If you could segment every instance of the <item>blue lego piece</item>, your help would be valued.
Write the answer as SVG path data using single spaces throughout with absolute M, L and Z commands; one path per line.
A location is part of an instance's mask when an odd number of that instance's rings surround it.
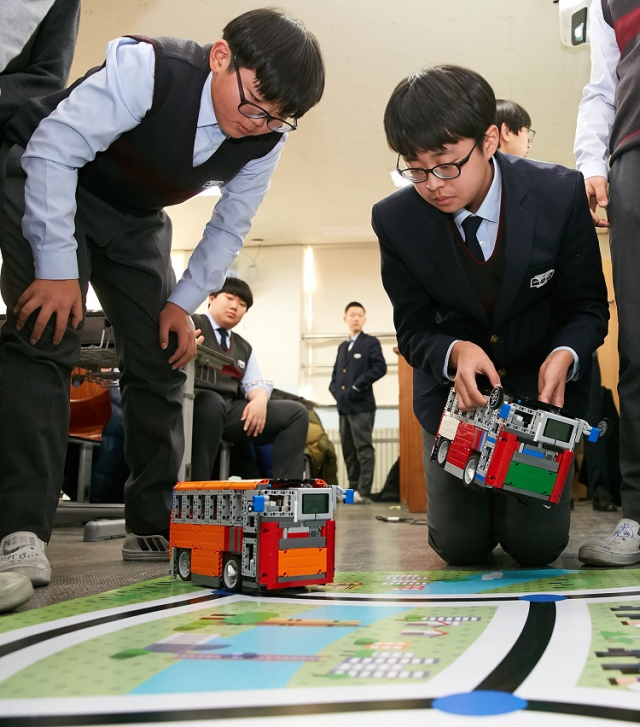
M 254 495 L 252 498 L 252 503 L 253 511 L 260 513 L 265 511 L 266 507 L 266 500 L 265 496 L 261 495 Z
M 503 403 L 499 411 L 499 416 L 504 419 L 508 418 L 509 415 L 511 410 L 511 405 L 506 403 Z
M 588 441 L 591 442 L 596 442 L 598 439 L 600 435 L 600 431 L 597 427 L 593 427 L 590 432 L 588 436 Z
M 353 504 L 354 502 L 354 490 L 352 489 L 346 489 L 345 492 L 345 501 L 344 499 L 345 504 Z
M 524 447 L 523 450 L 523 454 L 526 454 L 530 456 L 537 457 L 543 459 L 545 458 L 545 453 L 539 449 L 534 449 L 526 447 Z

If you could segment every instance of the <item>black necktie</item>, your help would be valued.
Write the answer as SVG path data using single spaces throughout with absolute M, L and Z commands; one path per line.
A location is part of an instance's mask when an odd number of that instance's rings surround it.
M 220 344 L 221 348 L 224 352 L 228 351 L 228 338 L 229 334 L 227 330 L 223 328 L 219 328 L 218 331 L 220 335 Z
M 484 218 L 472 215 L 467 217 L 462 223 L 462 227 L 465 233 L 465 243 L 470 252 L 480 261 L 484 261 L 485 259 L 479 242 L 477 238 L 477 232 Z

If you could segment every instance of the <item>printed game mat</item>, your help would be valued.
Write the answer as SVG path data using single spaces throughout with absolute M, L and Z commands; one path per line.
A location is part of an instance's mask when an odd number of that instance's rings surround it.
M 258 597 L 199 588 L 168 577 L 0 618 L 0 727 L 38 727 L 42 725 L 113 725 L 198 724 L 320 727 L 390 724 L 394 720 L 413 725 L 598 726 L 640 722 L 640 570 L 543 570 L 337 573 L 334 584 L 304 593 L 281 591 L 276 596 Z

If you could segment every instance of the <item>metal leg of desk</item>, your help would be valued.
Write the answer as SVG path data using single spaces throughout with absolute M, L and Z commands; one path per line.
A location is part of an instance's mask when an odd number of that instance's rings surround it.
M 184 443 L 185 442 L 183 457 L 178 476 L 179 481 L 187 481 L 191 480 L 192 431 L 193 425 L 194 389 L 196 363 L 195 360 L 190 361 L 185 370 L 187 378 L 184 388 L 183 409 Z
M 125 537 L 126 533 L 125 528 L 125 519 L 104 519 L 102 520 L 93 520 L 86 523 L 84 529 L 83 542 L 94 542 L 102 540 Z

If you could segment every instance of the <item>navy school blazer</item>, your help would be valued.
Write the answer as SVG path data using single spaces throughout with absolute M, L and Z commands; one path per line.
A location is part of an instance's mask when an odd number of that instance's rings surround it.
M 451 383 L 442 373 L 447 352 L 454 339 L 470 341 L 481 347 L 491 358 L 506 389 L 519 395 L 537 398 L 537 372 L 550 352 L 560 346 L 568 346 L 578 354 L 580 370 L 579 380 L 567 383 L 565 406 L 581 417 L 586 410 L 591 354 L 604 342 L 609 314 L 607 296 L 598 241 L 588 207 L 583 178 L 579 172 L 564 167 L 498 153 L 494 156 L 502 172 L 503 198 L 502 220 L 505 250 L 504 272 L 493 314 L 489 316 L 460 261 L 453 237 L 450 216 L 426 202 L 412 187 L 402 189 L 374 205 L 372 223 L 381 247 L 383 284 L 393 304 L 399 351 L 414 369 L 414 411 L 424 430 L 436 432 Z
M 354 343 L 352 350 L 348 351 L 349 340 L 344 341 L 340 344 L 329 388 L 337 402 L 337 406 L 339 414 L 351 414 L 375 411 L 376 405 L 372 387 L 373 383 L 385 375 L 387 368 L 380 344 L 377 338 L 361 332 Z M 353 390 L 354 385 L 359 391 Z

